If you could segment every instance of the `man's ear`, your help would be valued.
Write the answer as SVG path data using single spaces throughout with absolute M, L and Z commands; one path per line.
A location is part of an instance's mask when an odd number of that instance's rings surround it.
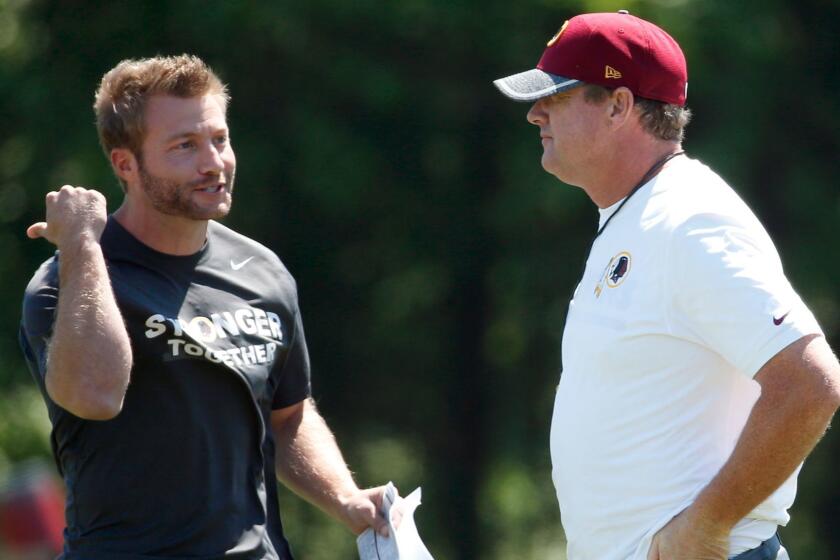
M 129 148 L 115 148 L 111 150 L 110 157 L 112 168 L 123 184 L 136 183 L 139 176 L 139 163 L 134 153 Z
M 612 91 L 607 104 L 608 116 L 615 126 L 619 127 L 626 123 L 632 114 L 634 103 L 634 95 L 627 87 L 619 87 Z

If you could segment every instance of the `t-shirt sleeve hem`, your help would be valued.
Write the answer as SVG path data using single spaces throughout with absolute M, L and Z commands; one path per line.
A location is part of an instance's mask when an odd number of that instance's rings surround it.
M 815 320 L 810 321 L 804 321 L 800 324 L 792 324 L 775 336 L 770 339 L 759 349 L 754 354 L 755 358 L 750 362 L 744 366 L 743 371 L 748 374 L 750 378 L 754 378 L 764 365 L 780 352 L 798 340 L 808 335 L 815 334 L 822 335 L 822 332 Z
M 307 386 L 303 391 L 290 395 L 284 395 L 284 398 L 276 400 L 272 403 L 271 409 L 276 410 L 294 405 L 310 397 L 311 393 L 310 387 Z

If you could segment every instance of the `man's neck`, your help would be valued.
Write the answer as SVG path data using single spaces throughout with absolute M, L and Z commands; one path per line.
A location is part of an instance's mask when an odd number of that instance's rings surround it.
M 207 220 L 193 220 L 177 216 L 172 216 L 149 210 L 143 210 L 132 204 L 126 199 L 120 207 L 114 214 L 114 218 L 130 233 L 144 244 L 159 252 L 172 255 L 190 255 L 199 251 L 205 243 L 208 224 Z
M 649 171 L 670 154 L 680 151 L 681 147 L 679 143 L 657 141 L 640 143 L 623 143 L 607 158 L 607 162 L 597 170 L 590 182 L 582 187 L 599 208 L 607 208 L 629 195 Z

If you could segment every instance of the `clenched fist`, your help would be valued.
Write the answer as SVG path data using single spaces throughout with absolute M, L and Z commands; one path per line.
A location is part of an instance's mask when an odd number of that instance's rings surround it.
M 61 249 L 87 241 L 98 242 L 106 224 L 107 214 L 105 198 L 99 191 L 65 185 L 60 190 L 51 192 L 46 195 L 46 221 L 33 224 L 27 229 L 27 236 L 33 239 L 43 237 Z

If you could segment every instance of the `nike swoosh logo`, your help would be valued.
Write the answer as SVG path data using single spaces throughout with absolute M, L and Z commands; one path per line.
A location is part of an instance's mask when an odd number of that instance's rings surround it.
M 255 257 L 253 256 L 252 256 L 239 263 L 235 263 L 231 258 L 230 263 L 231 268 L 235 271 L 239 270 L 243 267 L 251 260 Z
M 774 325 L 778 326 L 782 324 L 787 316 L 788 316 L 789 312 L 788 312 L 778 318 L 777 319 L 774 315 L 773 320 Z

